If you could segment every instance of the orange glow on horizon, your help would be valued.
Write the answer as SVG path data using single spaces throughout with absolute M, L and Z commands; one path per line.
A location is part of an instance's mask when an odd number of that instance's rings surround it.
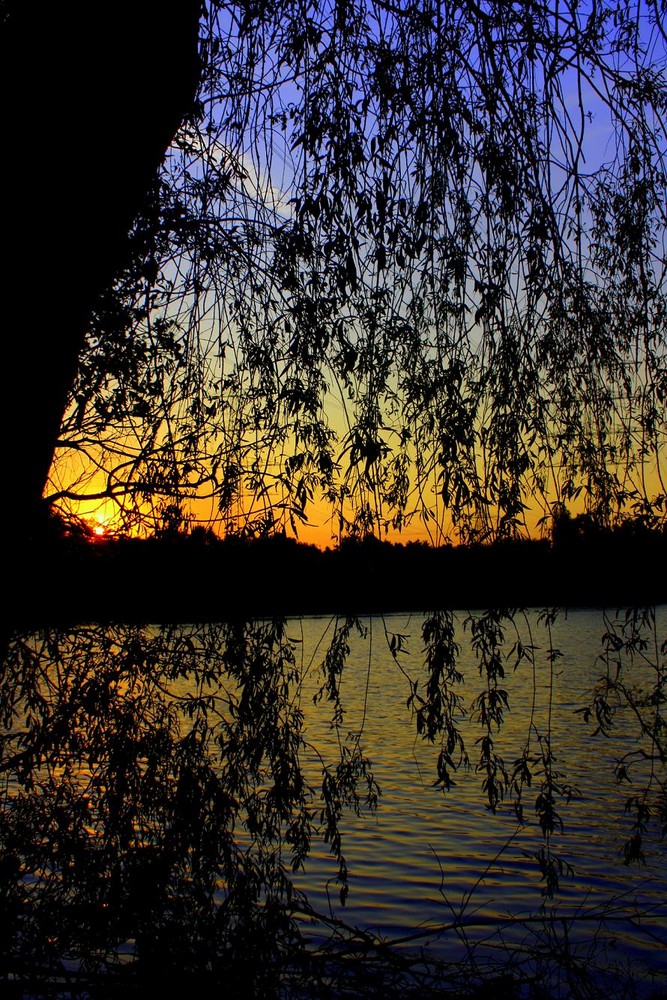
M 96 513 L 93 519 L 86 520 L 90 527 L 95 538 L 99 539 L 107 537 L 113 533 L 109 518 L 104 510 L 101 510 Z

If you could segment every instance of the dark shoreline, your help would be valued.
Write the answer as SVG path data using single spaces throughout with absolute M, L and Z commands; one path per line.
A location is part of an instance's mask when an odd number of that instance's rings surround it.
M 283 537 L 251 541 L 235 540 L 209 542 L 186 536 L 170 540 L 122 540 L 98 542 L 64 539 L 37 547 L 27 547 L 16 554 L 11 588 L 4 601 L 6 617 L 15 628 L 111 621 L 164 623 L 333 614 L 361 614 L 497 607 L 644 607 L 667 603 L 667 534 L 652 531 L 643 536 L 611 537 L 556 546 L 547 541 L 517 541 L 467 547 L 433 548 L 421 543 L 391 544 L 372 539 L 344 544 L 340 549 L 323 551 Z

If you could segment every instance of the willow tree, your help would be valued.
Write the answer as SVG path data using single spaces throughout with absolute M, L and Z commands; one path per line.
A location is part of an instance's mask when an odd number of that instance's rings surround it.
M 78 0 L 62 5 L 43 0 L 0 0 L 0 108 L 4 138 L 0 177 L 3 246 L 2 287 L 3 358 L 0 373 L 0 412 L 4 430 L 3 469 L 0 509 L 6 547 L 34 530 L 43 490 L 95 300 L 109 284 L 124 257 L 126 236 L 164 157 L 165 151 L 192 105 L 197 84 L 199 0 L 166 5 L 153 0 L 122 0 L 94 5 Z
M 209 0 L 201 25 L 202 75 L 195 114 L 182 125 L 130 236 L 128 262 L 97 301 L 62 430 L 50 501 L 74 506 L 89 494 L 114 502 L 128 519 L 151 513 L 175 525 L 191 501 L 208 497 L 226 529 L 264 532 L 307 516 L 318 499 L 327 502 L 334 532 L 380 530 L 422 516 L 436 537 L 453 529 L 464 538 L 523 531 L 526 504 L 580 501 L 604 522 L 636 506 L 648 519 L 662 516 L 665 491 L 659 471 L 665 436 L 665 8 L 662 2 L 502 2 L 226 3 Z M 300 668 L 283 621 L 225 624 L 208 628 L 50 630 L 12 643 L 2 679 L 4 774 L 21 785 L 2 816 L 8 923 L 3 947 L 12 976 L 62 973 L 61 957 L 83 956 L 82 973 L 110 965 L 119 982 L 213 982 L 247 995 L 249 969 L 264 996 L 276 949 L 290 952 L 296 936 L 295 897 L 282 861 L 298 866 L 320 835 L 338 860 L 342 900 L 348 884 L 338 825 L 343 809 L 375 804 L 376 789 L 357 733 L 345 736 L 339 686 L 356 620 L 337 621 L 317 697 L 332 705 L 334 762 L 322 762 L 317 793 L 304 779 Z M 530 793 L 545 842 L 535 856 L 549 896 L 560 872 L 549 844 L 569 789 L 553 762 L 550 710 L 543 730 L 533 718 L 513 768 L 505 765 L 498 736 L 506 707 L 505 666 L 536 666 L 529 623 L 525 643 L 504 611 L 467 618 L 482 689 L 468 704 L 477 732 L 474 766 L 492 812 L 506 795 L 520 823 Z M 652 768 L 648 782 L 628 802 L 637 824 L 625 856 L 638 859 L 651 795 L 664 820 L 663 667 L 654 617 L 633 615 L 605 635 L 608 670 L 583 717 L 605 733 L 619 705 L 630 706 L 642 732 L 638 757 Z M 419 736 L 440 744 L 436 783 L 446 790 L 467 758 L 458 723 L 463 707 L 454 616 L 440 611 L 422 624 L 425 675 L 406 679 Z M 621 668 L 620 653 L 647 659 L 651 686 L 638 693 Z M 555 675 L 550 615 L 546 615 L 545 675 Z M 404 636 L 387 634 L 389 656 L 400 666 Z M 140 958 L 136 968 L 116 961 L 122 944 Z M 619 777 L 636 772 L 632 753 L 619 761 Z
M 383 531 L 422 517 L 433 538 L 513 535 L 526 530 L 526 506 L 546 514 L 554 503 L 578 503 L 605 524 L 630 512 L 655 520 L 664 512 L 665 365 L 665 6 L 661 0 L 505 4 L 483 0 L 437 0 L 236 4 L 209 0 L 202 24 L 203 72 L 195 119 L 177 134 L 148 207 L 133 225 L 131 261 L 98 303 L 62 433 L 51 493 L 53 504 L 95 495 L 115 501 L 128 517 L 177 505 L 186 512 L 193 497 L 206 498 L 226 530 L 268 531 L 304 520 L 316 502 L 326 503 L 333 533 Z

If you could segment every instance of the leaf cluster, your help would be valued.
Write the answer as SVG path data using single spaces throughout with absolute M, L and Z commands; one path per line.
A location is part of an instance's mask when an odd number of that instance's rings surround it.
M 318 504 L 326 506 L 334 536 L 399 529 L 419 517 L 433 539 L 511 537 L 527 530 L 526 509 L 576 500 L 606 525 L 635 503 L 662 515 L 665 394 L 665 34 L 663 5 L 605 0 L 594 5 L 420 0 L 405 7 L 387 2 L 238 4 L 210 0 L 202 20 L 203 73 L 196 111 L 182 127 L 145 210 L 134 226 L 128 263 L 97 309 L 63 431 L 52 502 L 75 506 L 82 496 L 102 494 L 129 517 L 132 508 L 150 521 L 152 495 L 190 504 L 206 500 L 221 530 L 232 534 L 248 523 L 296 531 Z M 67 461 L 75 450 L 82 472 L 74 482 Z

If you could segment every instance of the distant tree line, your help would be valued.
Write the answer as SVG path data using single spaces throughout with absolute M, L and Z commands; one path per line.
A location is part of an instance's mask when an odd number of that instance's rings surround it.
M 204 526 L 146 539 L 95 536 L 56 522 L 50 545 L 27 546 L 21 572 L 25 585 L 14 587 L 14 598 L 31 596 L 24 606 L 38 619 L 71 621 L 81 619 L 158 621 L 175 620 L 217 620 L 233 615 L 267 617 L 284 614 L 377 613 L 398 610 L 426 611 L 435 608 L 657 604 L 667 601 L 664 571 L 667 557 L 667 531 L 663 525 L 648 525 L 644 519 L 628 519 L 613 529 L 597 524 L 587 513 L 572 517 L 561 511 L 554 519 L 550 538 L 506 540 L 485 544 L 431 546 L 425 542 L 390 543 L 369 535 L 362 539 L 347 538 L 335 549 L 320 550 L 280 533 L 260 538 L 230 537 L 222 540 Z

